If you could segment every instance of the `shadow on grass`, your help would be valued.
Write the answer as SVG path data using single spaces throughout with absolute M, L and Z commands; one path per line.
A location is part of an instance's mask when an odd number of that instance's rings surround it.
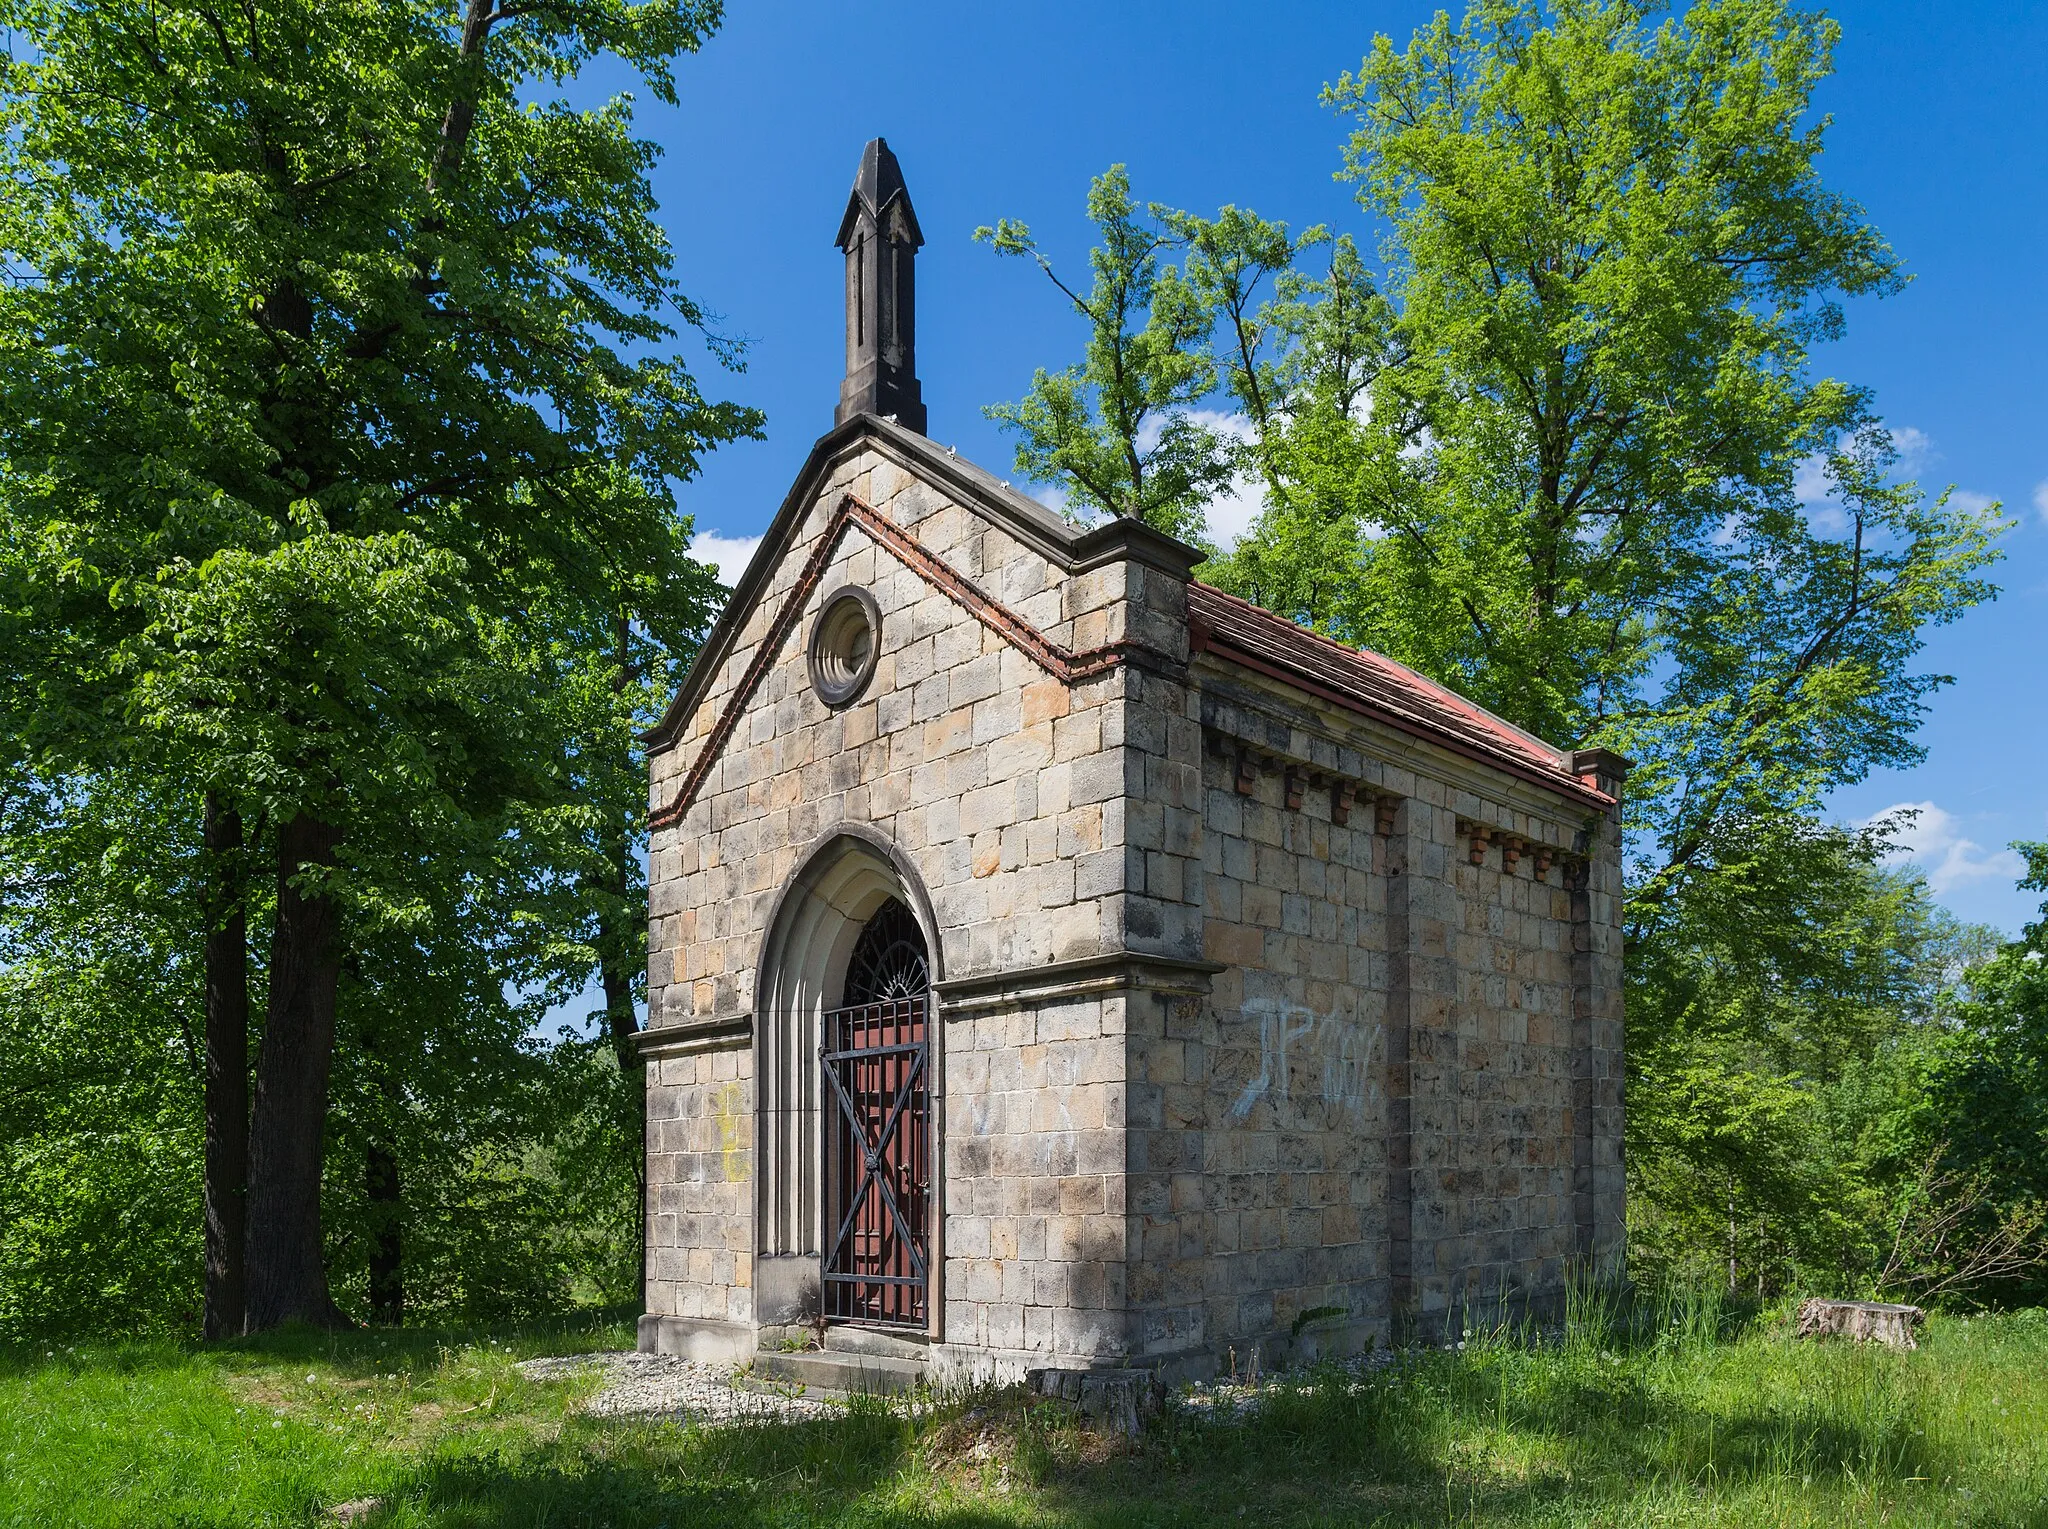
M 402 1327 L 365 1326 L 331 1330 L 296 1323 L 259 1335 L 205 1343 L 189 1335 L 140 1333 L 96 1339 L 20 1339 L 0 1341 L 0 1379 L 25 1376 L 57 1364 L 119 1372 L 161 1368 L 195 1358 L 302 1361 L 319 1361 L 346 1375 L 367 1375 L 390 1369 L 392 1360 L 436 1361 L 445 1351 L 495 1343 L 516 1358 L 633 1347 L 637 1308 L 617 1307 L 588 1310 L 503 1324 Z
M 326 1479 L 286 1485 L 318 1504 L 375 1492 L 385 1506 L 359 1529 L 463 1529 L 634 1525 L 758 1529 L 915 1523 L 955 1529 L 1026 1523 L 1060 1529 L 1234 1525 L 1584 1524 L 1659 1515 L 1683 1502 L 1682 1518 L 1778 1522 L 1788 1493 L 1794 1521 L 1849 1522 L 1872 1489 L 1908 1504 L 1898 1522 L 2048 1525 L 2033 1452 L 1930 1426 L 1927 1359 L 1728 1341 L 1718 1322 L 1689 1340 L 1664 1324 L 1560 1346 L 1478 1341 L 1466 1353 L 1419 1352 L 1361 1378 L 1331 1371 L 1268 1396 L 1258 1417 L 1234 1424 L 1176 1413 L 1133 1450 L 1114 1449 L 1047 1408 L 1027 1413 L 1016 1394 L 950 1400 L 914 1420 L 871 1405 L 831 1419 L 717 1429 L 564 1415 L 571 1402 L 510 1381 L 504 1364 L 442 1366 L 451 1351 L 489 1349 L 506 1359 L 625 1345 L 631 1329 L 614 1315 L 586 1314 L 498 1329 L 294 1329 L 205 1350 L 171 1340 L 95 1345 L 57 1362 L 123 1374 L 193 1366 L 203 1356 L 228 1372 L 306 1374 L 307 1428 L 345 1424 L 359 1396 L 398 1408 L 424 1397 L 449 1410 L 363 1441 L 378 1452 L 373 1469 L 337 1454 Z M 1944 1514 L 1915 1478 L 1969 1485 Z M 21 1345 L 0 1362 L 49 1367 L 44 1345 Z M 223 1436 L 240 1429 L 238 1394 L 220 1400 Z M 274 1522 L 225 1504 L 207 1523 Z M 2034 1368 L 2032 1349 L 2016 1354 L 2007 1387 Z M 387 1382 L 335 1392 L 327 1374 Z M 436 1372 L 418 1392 L 391 1371 Z M 158 1448 L 153 1418 L 128 1443 Z
M 1259 1417 L 1234 1425 L 1173 1417 L 1132 1450 L 1109 1449 L 1070 1424 L 1030 1421 L 1008 1402 L 992 1411 L 1008 1442 L 1003 1476 L 1034 1483 L 1029 1495 L 1005 1495 L 993 1470 L 935 1448 L 932 1428 L 872 1407 L 838 1419 L 718 1429 L 578 1421 L 545 1445 L 514 1453 L 430 1458 L 390 1496 L 387 1523 L 436 1529 L 659 1524 L 673 1528 L 916 1523 L 958 1529 L 1027 1522 L 1090 1529 L 1230 1523 L 1432 1525 L 1469 1520 L 1499 1524 L 1581 1522 L 1642 1498 L 1811 1482 L 1824 1500 L 1880 1478 L 1893 1484 L 1960 1465 L 1930 1458 L 1907 1411 L 1862 1427 L 1808 1409 L 1759 1407 L 1716 1412 L 1660 1398 L 1632 1381 L 1598 1386 L 1556 1375 L 1538 1394 L 1486 1392 L 1486 1369 L 1446 1358 L 1345 1386 L 1335 1378 L 1274 1396 Z
M 927 1505 L 897 1501 L 898 1489 L 917 1471 L 915 1425 L 877 1406 L 834 1419 L 702 1429 L 674 1424 L 579 1421 L 547 1443 L 510 1453 L 468 1455 L 444 1450 L 387 1493 L 384 1510 L 365 1529 L 386 1524 L 453 1529 L 572 1529 L 576 1526 L 662 1525 L 674 1529 L 767 1529 L 770 1525 L 918 1522 L 974 1529 L 1011 1522 L 1007 1517 L 976 1510 L 934 1515 Z

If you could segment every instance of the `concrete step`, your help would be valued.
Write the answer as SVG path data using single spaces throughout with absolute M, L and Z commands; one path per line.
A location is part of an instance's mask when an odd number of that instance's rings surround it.
M 928 1350 L 928 1337 L 923 1333 L 846 1324 L 834 1324 L 825 1327 L 823 1347 L 826 1351 L 904 1359 L 924 1363 Z
M 803 1384 L 808 1392 L 843 1396 L 859 1394 L 900 1394 L 913 1390 L 927 1376 L 924 1360 L 881 1355 L 812 1350 L 799 1352 L 757 1352 L 753 1364 L 753 1375 L 760 1380 Z

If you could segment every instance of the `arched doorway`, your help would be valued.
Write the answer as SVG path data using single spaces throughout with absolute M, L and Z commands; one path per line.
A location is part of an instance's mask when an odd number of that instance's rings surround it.
M 905 903 L 892 897 L 867 920 L 850 954 L 841 1005 L 826 1013 L 821 1060 L 825 1096 L 826 1242 L 822 1267 L 823 1310 L 826 1320 L 922 1329 L 928 1322 L 932 1145 L 930 1097 L 930 964 L 923 933 Z
M 783 891 L 764 936 L 755 984 L 756 1172 L 755 1309 L 757 1323 L 776 1326 L 825 1320 L 926 1328 L 931 1312 L 930 1253 L 936 1227 L 935 1144 L 931 1102 L 938 1061 L 930 988 L 944 973 L 928 899 L 908 859 L 867 824 L 840 824 L 816 841 Z M 891 1108 L 907 1082 L 911 1087 L 896 1125 L 864 1101 L 886 1097 Z M 855 1106 L 850 1117 L 832 1079 L 835 1066 Z M 878 1147 L 876 1175 L 866 1172 L 870 1146 Z

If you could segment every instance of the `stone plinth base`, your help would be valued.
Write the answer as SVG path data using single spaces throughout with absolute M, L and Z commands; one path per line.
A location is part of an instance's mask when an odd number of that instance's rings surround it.
M 645 1314 L 638 1319 L 637 1347 L 640 1352 L 673 1355 L 704 1363 L 742 1362 L 754 1356 L 757 1344 L 755 1330 L 742 1324 L 703 1319 Z

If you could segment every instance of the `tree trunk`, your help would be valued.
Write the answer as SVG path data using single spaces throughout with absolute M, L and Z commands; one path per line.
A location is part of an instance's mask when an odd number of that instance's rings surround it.
M 645 1066 L 634 1043 L 638 1028 L 632 997 L 633 969 L 628 963 L 628 952 L 645 951 L 640 936 L 645 927 L 644 914 L 636 931 L 607 926 L 607 919 L 601 914 L 598 941 L 600 978 L 606 1001 L 606 1023 L 622 1075 L 633 1085 L 639 1120 L 640 1140 L 636 1163 L 640 1265 L 644 1280 L 647 1252 L 646 1133 Z M 613 884 L 607 889 L 612 895 L 609 906 L 623 910 L 633 904 L 626 894 L 630 884 L 630 848 L 623 830 L 611 849 Z
M 1803 1301 L 1797 1312 L 1797 1337 L 1843 1336 L 1908 1349 L 1918 1348 L 1914 1330 L 1924 1323 L 1924 1309 L 1914 1305 L 1814 1298 Z
M 209 792 L 205 798 L 203 827 L 206 927 L 204 954 L 205 1075 L 204 1080 L 204 1155 L 205 1272 L 202 1330 L 205 1340 L 214 1341 L 238 1335 L 244 1327 L 244 1253 L 249 1141 L 248 998 L 246 907 L 238 856 L 244 840 L 240 817 Z
M 615 952 L 614 941 L 601 931 L 600 979 L 605 998 L 607 1029 L 622 1071 L 629 1072 L 641 1066 L 634 1045 L 638 1026 L 632 998 L 632 972 L 623 969 L 622 960 Z
M 373 1322 L 399 1327 L 404 1319 L 400 1171 L 397 1156 L 389 1147 L 373 1141 L 366 1151 L 366 1193 L 371 1213 L 372 1238 L 368 1271 L 369 1298 Z
M 319 819 L 301 813 L 279 831 L 277 904 L 266 1027 L 259 1055 L 252 1125 L 247 1235 L 246 1329 L 259 1332 L 296 1319 L 322 1326 L 347 1325 L 330 1294 L 324 1263 L 320 1207 L 325 1128 L 340 964 L 339 911 L 331 896 L 293 884 L 301 868 L 331 867 L 341 832 Z
M 366 1025 L 362 1038 L 363 1055 L 381 1102 L 381 1113 L 370 1121 L 365 1152 L 365 1190 L 369 1225 L 368 1293 L 372 1322 L 399 1327 L 403 1321 L 403 1195 L 395 1126 L 404 1108 L 401 1088 L 386 1045 L 386 1035 L 380 1022 Z

